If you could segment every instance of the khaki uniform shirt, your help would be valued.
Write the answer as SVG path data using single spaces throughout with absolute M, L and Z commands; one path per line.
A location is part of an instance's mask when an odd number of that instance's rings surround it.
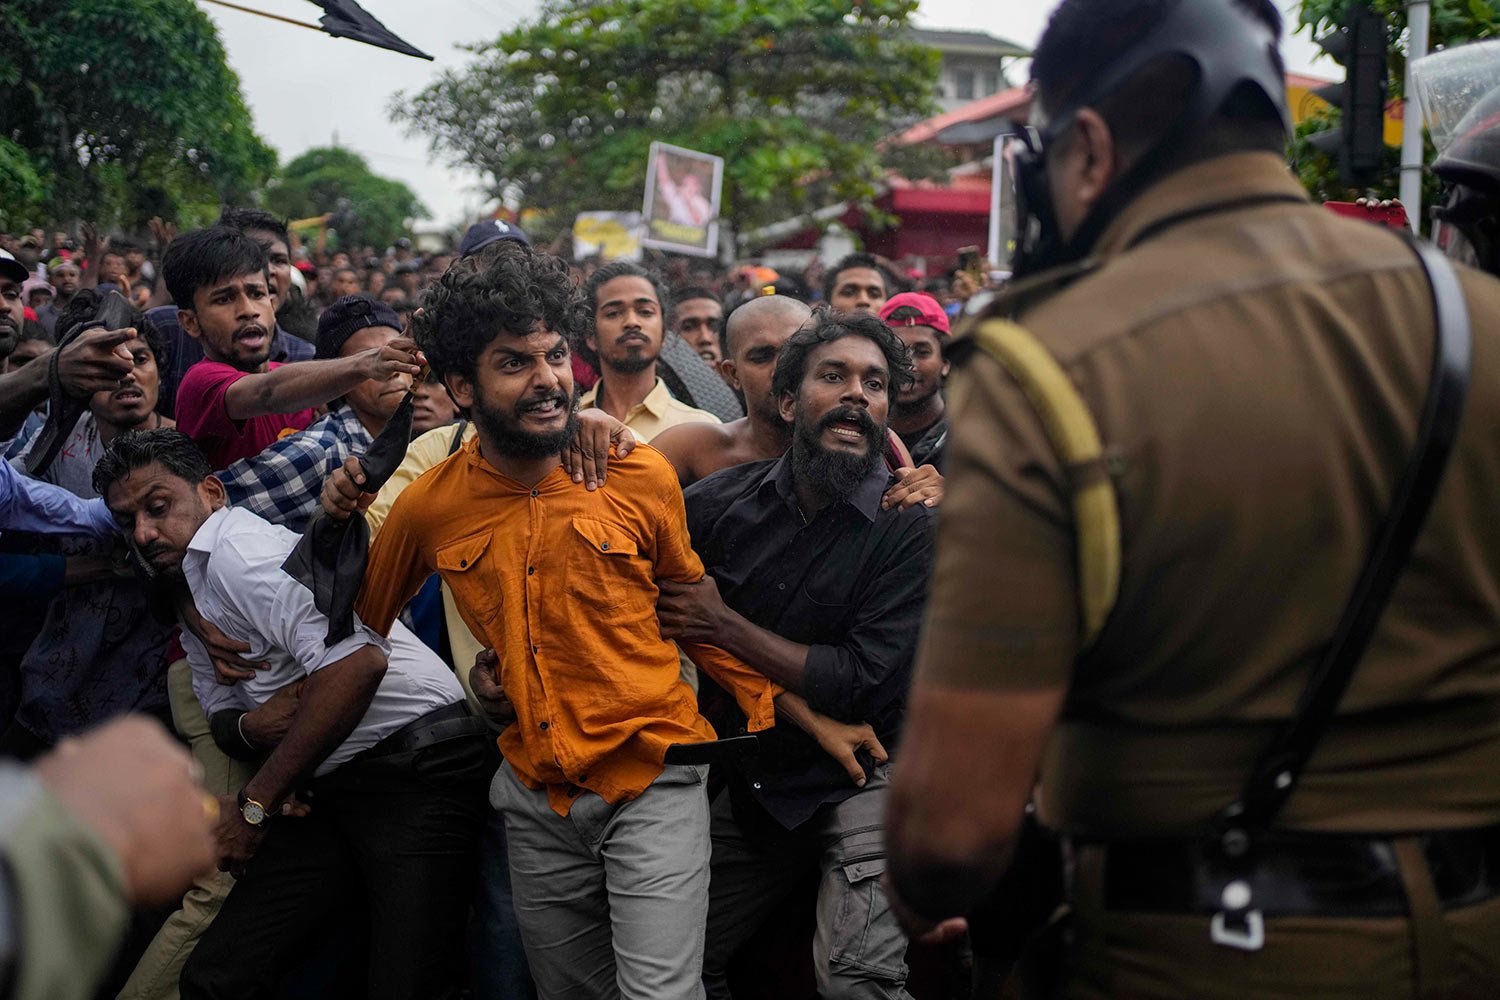
M 0 947 L 14 963 L 13 997 L 79 1000 L 96 995 L 97 982 L 105 975 L 126 930 L 131 912 L 123 863 L 93 829 L 85 825 L 40 784 L 33 770 L 9 764 L 0 769 L 0 856 L 6 865 L 8 890 Z
M 718 417 L 707 411 L 688 406 L 673 397 L 663 381 L 658 378 L 653 389 L 642 402 L 631 407 L 623 422 L 636 436 L 641 443 L 649 443 L 655 436 L 672 427 L 682 424 L 698 422 L 721 423 Z M 580 398 L 580 408 L 590 408 L 595 407 L 599 386 L 597 385 Z
M 1195 165 L 1143 193 L 1106 232 L 1083 276 L 1032 295 L 1019 286 L 995 306 L 1040 337 L 1069 374 L 1096 417 L 1119 493 L 1124 568 L 1118 601 L 1097 643 L 1080 652 L 1072 522 L 1063 473 L 1033 407 L 999 365 L 980 352 L 952 383 L 953 434 L 932 601 L 918 669 L 929 682 L 1021 691 L 1069 687 L 1064 713 L 1043 764 L 1041 806 L 1048 821 L 1079 836 L 1126 837 L 1197 830 L 1235 797 L 1257 755 L 1292 709 L 1348 597 L 1413 440 L 1433 361 L 1434 323 L 1429 287 L 1412 251 L 1393 233 L 1312 206 L 1279 157 L 1252 152 Z M 1430 520 L 1343 704 L 1280 821 L 1288 827 L 1361 832 L 1470 827 L 1500 821 L 1500 517 L 1500 283 L 1475 272 L 1462 273 L 1474 327 L 1474 375 L 1459 442 Z

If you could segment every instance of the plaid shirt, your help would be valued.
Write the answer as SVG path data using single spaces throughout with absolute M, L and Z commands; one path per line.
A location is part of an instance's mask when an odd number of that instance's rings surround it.
M 351 454 L 363 454 L 371 445 L 374 439 L 348 404 L 340 403 L 327 414 L 303 430 L 282 438 L 257 455 L 236 462 L 217 474 L 225 486 L 230 504 L 247 509 L 268 520 L 300 534 L 318 507 L 323 483 Z

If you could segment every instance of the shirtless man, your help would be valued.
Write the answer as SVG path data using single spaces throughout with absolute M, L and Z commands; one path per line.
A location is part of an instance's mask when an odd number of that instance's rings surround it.
M 724 424 L 686 424 L 670 428 L 653 439 L 651 444 L 671 461 L 684 488 L 715 472 L 738 465 L 780 457 L 791 444 L 791 427 L 782 419 L 770 385 L 781 346 L 812 316 L 812 310 L 803 302 L 784 296 L 768 296 L 755 299 L 733 310 L 722 329 L 724 359 L 719 363 L 724 379 L 744 396 L 747 416 Z M 942 478 L 932 466 L 897 470 L 899 481 L 883 498 L 883 507 L 938 506 L 943 495 Z

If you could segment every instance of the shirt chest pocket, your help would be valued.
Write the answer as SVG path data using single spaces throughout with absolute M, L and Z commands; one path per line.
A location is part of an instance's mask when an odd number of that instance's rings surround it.
M 569 595 L 593 610 L 612 611 L 627 605 L 634 593 L 643 607 L 648 577 L 635 537 L 622 526 L 609 521 L 574 517 L 568 544 L 566 585 Z
M 800 589 L 800 599 L 794 607 L 787 609 L 788 622 L 796 621 L 816 630 L 819 635 L 841 630 L 848 624 L 854 609 L 853 598 L 847 579 L 816 579 L 816 573 L 814 578 L 804 582 Z
M 502 606 L 502 598 L 496 554 L 492 547 L 493 531 L 487 531 L 447 544 L 436 551 L 437 568 L 442 579 L 450 588 L 459 607 L 478 623 L 487 624 L 497 616 Z

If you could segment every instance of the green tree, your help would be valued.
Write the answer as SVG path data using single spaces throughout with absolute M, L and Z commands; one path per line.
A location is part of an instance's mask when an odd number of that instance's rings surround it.
M 32 223 L 45 195 L 45 186 L 32 165 L 24 149 L 0 136 L 0 226 L 18 230 Z
M 578 210 L 639 208 L 651 141 L 660 140 L 725 157 L 723 213 L 735 230 L 798 215 L 841 200 L 870 201 L 887 165 L 913 152 L 885 149 L 882 142 L 901 126 L 932 114 L 939 55 L 902 34 L 917 0 L 551 0 L 535 20 L 471 49 L 477 60 L 414 95 L 397 95 L 391 115 L 431 141 L 433 151 L 488 174 L 493 193 L 549 212 L 558 225 L 567 225 Z
M 380 249 L 390 245 L 408 231 L 412 219 L 429 217 L 427 209 L 405 183 L 373 174 L 362 157 L 344 148 L 313 148 L 289 162 L 268 189 L 265 197 L 271 210 L 295 219 L 327 214 L 336 216 L 329 224 L 336 230 L 337 244 L 344 248 L 369 245 Z
M 1309 194 L 1318 200 L 1350 200 L 1372 193 L 1383 198 L 1396 198 L 1399 192 L 1400 150 L 1390 146 L 1382 171 L 1368 189 L 1351 189 L 1340 180 L 1336 162 L 1309 144 L 1306 137 L 1337 125 L 1341 116 L 1336 109 L 1300 124 L 1288 151 Z M 1433 50 L 1500 35 L 1500 4 L 1495 0 L 1432 0 L 1430 46 Z M 1407 57 L 1407 6 L 1405 0 L 1368 0 L 1370 7 L 1387 21 L 1390 93 L 1393 100 L 1403 97 Z M 1347 11 L 1357 0 L 1304 0 L 1299 11 L 1298 29 L 1316 40 L 1346 22 Z M 1428 174 L 1424 202 L 1430 204 L 1437 198 L 1437 180 Z M 1329 59 L 1330 73 L 1339 68 Z M 1428 143 L 1429 163 L 1432 149 Z
M 45 187 L 39 212 L 54 220 L 77 217 L 139 229 L 154 214 L 191 224 L 214 217 L 221 201 L 247 201 L 275 169 L 275 153 L 252 131 L 251 118 L 212 22 L 189 0 L 5 0 L 0 7 L 0 136 L 23 149 Z

